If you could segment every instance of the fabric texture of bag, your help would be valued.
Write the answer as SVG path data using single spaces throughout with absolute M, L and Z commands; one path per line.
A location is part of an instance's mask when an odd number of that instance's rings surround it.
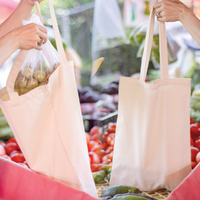
M 156 81 L 152 84 L 145 83 L 151 48 L 153 35 L 155 16 L 155 11 L 153 8 L 151 11 L 146 39 L 139 80 L 131 77 L 123 77 L 120 79 L 119 94 L 119 101 L 118 114 L 114 152 L 113 162 L 110 185 L 117 185 L 121 184 L 134 186 L 146 191 L 162 188 L 166 188 L 172 190 L 177 187 L 182 180 L 190 173 L 191 169 L 190 136 L 190 79 L 180 78 L 169 78 L 168 73 L 167 46 L 165 24 L 160 22 L 160 47 L 161 79 Z
M 37 172 L 41 173 L 66 184 L 74 188 L 84 191 L 94 197 L 98 197 L 90 168 L 87 146 L 86 141 L 80 106 L 74 73 L 73 62 L 68 62 L 65 55 L 60 36 L 54 11 L 52 1 L 49 0 L 49 4 L 52 22 L 55 34 L 59 57 L 61 64 L 50 77 L 48 84 L 38 87 L 23 95 L 19 96 L 17 92 L 14 92 L 14 85 L 17 75 L 20 70 L 21 66 L 25 59 L 28 52 L 27 50 L 21 50 L 18 55 L 15 61 L 12 69 L 9 75 L 6 87 L 0 90 L 0 104 L 5 116 L 24 155 L 31 169 Z

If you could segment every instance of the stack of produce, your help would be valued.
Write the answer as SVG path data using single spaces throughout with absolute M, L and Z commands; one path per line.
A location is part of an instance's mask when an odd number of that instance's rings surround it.
M 192 118 L 190 118 L 190 123 L 191 123 L 190 127 L 191 139 L 190 137 L 191 145 L 191 164 L 193 170 L 200 161 L 200 123 L 195 123 L 194 119 Z
M 91 170 L 92 172 L 96 172 L 98 171 L 100 173 L 93 173 L 93 176 L 96 183 L 101 183 L 109 181 L 110 177 L 112 158 L 113 160 L 113 150 L 115 138 L 116 123 L 109 123 L 106 128 L 101 128 L 97 126 L 95 126 L 90 130 L 90 134 L 86 133 L 86 137 L 89 155 Z
M 0 142 L 0 156 L 6 159 L 11 160 L 25 167 L 29 167 L 24 157 L 23 153 L 22 153 L 18 144 L 16 140 L 14 139 L 16 138 L 11 138 L 6 142 L 5 143 L 2 139 Z

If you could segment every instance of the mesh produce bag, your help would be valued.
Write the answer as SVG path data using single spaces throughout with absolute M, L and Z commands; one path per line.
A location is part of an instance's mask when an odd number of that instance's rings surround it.
M 51 75 L 60 64 L 57 51 L 55 49 L 52 45 L 48 39 L 47 42 L 42 46 L 42 50 L 40 51 L 35 49 L 31 49 L 28 53 L 23 63 L 19 73 L 15 82 L 15 92 L 18 92 L 19 95 L 22 95 L 32 90 L 37 87 L 47 84 Z M 23 23 L 25 25 L 31 23 L 36 23 L 40 25 L 42 25 L 38 16 L 34 14 L 32 14 L 31 18 L 28 20 L 24 20 Z

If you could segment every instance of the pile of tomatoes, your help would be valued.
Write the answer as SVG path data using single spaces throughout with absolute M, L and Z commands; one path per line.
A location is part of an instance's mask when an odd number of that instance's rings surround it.
M 193 170 L 200 161 L 200 123 L 195 123 L 195 122 L 191 117 L 190 119 L 190 130 L 191 138 L 190 136 L 191 152 L 191 166 Z
M 23 154 L 20 149 L 20 147 L 19 147 L 17 142 L 16 142 L 15 138 L 10 138 L 12 139 L 9 139 L 6 143 L 2 141 L 0 143 L 0 156 L 13 161 L 20 164 L 21 165 L 25 167 L 29 167 L 25 159 Z
M 109 123 L 107 127 L 108 128 L 101 128 L 97 126 L 95 126 L 90 130 L 90 134 L 86 133 L 86 137 L 89 155 L 89 157 L 91 169 L 92 172 L 99 171 L 100 171 L 103 166 L 111 164 L 113 159 L 113 150 L 115 139 L 116 123 Z

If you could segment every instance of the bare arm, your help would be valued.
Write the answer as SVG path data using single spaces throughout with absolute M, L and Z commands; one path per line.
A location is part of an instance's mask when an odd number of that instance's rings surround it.
M 43 0 L 21 0 L 19 4 L 12 14 L 0 25 L 0 38 L 7 33 L 12 30 L 21 26 L 22 26 L 22 20 L 27 20 L 32 10 L 34 3 L 34 1 L 38 1 L 40 2 Z
M 47 39 L 47 29 L 39 25 L 33 23 L 25 26 L 22 26 L 13 30 L 6 34 L 1 38 L 0 39 L 0 67 L 17 49 L 32 49 L 34 48 L 39 50 L 43 49 L 38 44 L 42 39 L 45 43 Z
M 181 2 L 177 0 L 163 0 L 163 1 L 156 3 L 154 6 L 156 13 L 159 13 L 157 20 L 161 22 L 169 22 L 180 21 L 183 25 L 188 31 L 197 43 L 200 45 L 200 21 L 193 13 L 188 7 Z

